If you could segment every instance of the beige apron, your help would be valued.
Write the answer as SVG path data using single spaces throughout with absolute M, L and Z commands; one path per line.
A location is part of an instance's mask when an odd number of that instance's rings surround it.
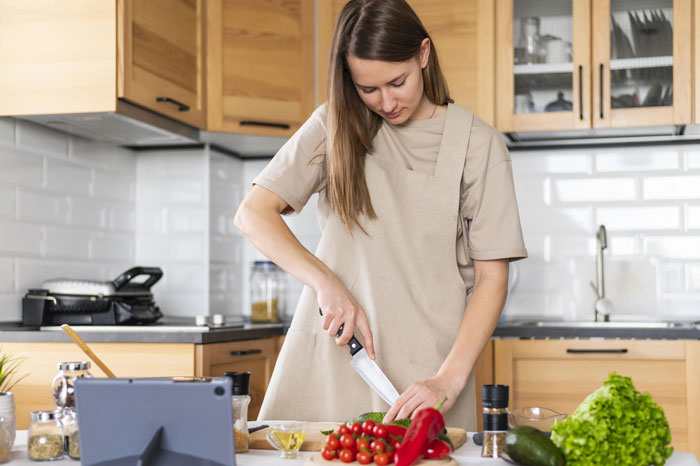
M 460 183 L 463 173 L 473 114 L 457 106 L 449 104 L 435 172 L 433 176 L 401 167 L 382 158 L 382 154 L 367 155 L 365 174 L 377 220 L 360 219 L 368 235 L 355 228 L 351 237 L 322 194 L 318 204 L 322 235 L 316 255 L 334 271 L 366 311 L 373 334 L 378 364 L 401 393 L 414 382 L 434 376 L 448 354 L 456 337 L 465 308 L 467 291 L 458 269 L 456 258 L 456 240 L 459 216 Z M 333 339 L 323 330 L 316 295 L 312 289 L 305 286 L 279 357 L 258 419 L 295 419 L 311 421 L 344 421 L 354 419 L 365 411 L 387 411 L 389 406 L 371 390 L 349 365 L 351 358 L 348 347 L 338 347 Z M 466 387 L 446 417 L 446 425 L 476 430 L 473 373 Z

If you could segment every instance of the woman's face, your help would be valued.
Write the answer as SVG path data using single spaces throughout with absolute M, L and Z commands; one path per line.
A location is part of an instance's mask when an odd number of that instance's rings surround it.
M 392 124 L 400 124 L 410 119 L 427 119 L 429 114 L 433 109 L 433 105 L 424 96 L 422 70 L 427 64 L 430 48 L 429 39 L 425 38 L 422 44 L 419 57 L 402 62 L 391 62 L 363 59 L 348 55 L 347 60 L 351 75 L 356 89 L 360 97 L 369 108 Z

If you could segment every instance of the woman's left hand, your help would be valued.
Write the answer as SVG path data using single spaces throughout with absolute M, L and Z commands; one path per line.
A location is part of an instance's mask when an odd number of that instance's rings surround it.
M 414 383 L 402 393 L 384 417 L 383 423 L 387 424 L 395 419 L 412 418 L 420 410 L 424 408 L 437 406 L 442 399 L 446 397 L 447 399 L 443 405 L 441 411 L 446 412 L 453 406 L 461 390 L 451 384 L 447 377 L 436 376 L 425 380 Z

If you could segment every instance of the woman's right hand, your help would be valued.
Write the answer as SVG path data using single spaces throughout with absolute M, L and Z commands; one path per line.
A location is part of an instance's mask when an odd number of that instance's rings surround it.
M 346 346 L 353 335 L 356 326 L 362 337 L 365 349 L 369 357 L 374 360 L 375 356 L 372 334 L 365 311 L 337 277 L 333 277 L 328 283 L 317 291 L 318 301 L 322 316 L 322 327 L 330 336 L 335 338 L 337 346 Z M 342 335 L 337 336 L 339 328 L 344 324 Z

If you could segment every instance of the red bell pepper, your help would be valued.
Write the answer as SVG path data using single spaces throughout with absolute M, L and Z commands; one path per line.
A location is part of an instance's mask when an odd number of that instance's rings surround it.
M 449 444 L 444 441 L 439 439 L 435 439 L 431 444 L 429 444 L 423 456 L 424 458 L 429 459 L 440 459 L 445 458 L 449 456 L 451 452 L 451 448 Z
M 394 437 L 404 437 L 407 431 L 407 428 L 400 425 L 391 424 L 387 424 L 389 425 L 386 425 L 387 431 L 388 434 Z
M 445 400 L 443 399 L 436 408 L 426 408 L 419 411 L 416 415 L 407 431 L 403 441 L 395 453 L 395 460 L 396 466 L 411 466 L 422 457 L 423 454 L 438 436 L 445 427 L 444 419 L 439 410 Z

